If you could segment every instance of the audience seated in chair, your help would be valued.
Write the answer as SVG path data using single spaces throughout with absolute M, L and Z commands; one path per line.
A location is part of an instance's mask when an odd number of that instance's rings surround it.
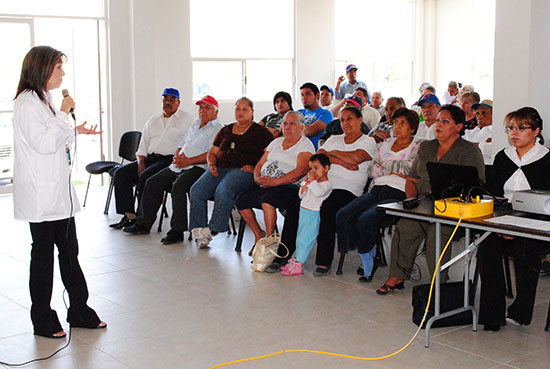
M 421 140 L 413 138 L 418 125 L 418 114 L 414 111 L 404 108 L 400 108 L 393 115 L 394 138 L 389 138 L 380 144 L 369 168 L 369 177 L 373 179 L 370 184 L 368 191 L 339 210 L 336 214 L 336 232 L 338 236 L 338 248 L 341 253 L 357 249 L 362 260 L 364 275 L 360 277 L 359 282 L 370 282 L 378 266 L 375 262 L 377 237 L 380 224 L 386 215 L 382 212 L 376 210 L 376 206 L 380 204 L 398 201 L 405 199 L 405 185 L 406 179 L 417 153 Z
M 178 144 L 186 131 L 194 121 L 189 113 L 179 110 L 180 100 L 179 90 L 172 88 L 166 88 L 162 95 L 162 105 L 163 113 L 154 115 L 145 124 L 137 153 L 137 161 L 119 167 L 114 174 L 114 183 L 116 207 L 117 213 L 123 215 L 122 219 L 117 223 L 111 224 L 110 228 L 121 229 L 126 226 L 132 225 L 137 217 L 135 209 L 133 187 L 136 186 L 136 196 L 140 199 L 147 179 L 162 169 L 170 165 Z
M 481 182 L 485 181 L 483 157 L 477 146 L 461 138 L 463 133 L 465 118 L 464 112 L 458 107 L 451 105 L 444 105 L 439 112 L 435 125 L 435 131 L 436 139 L 424 142 L 420 145 L 417 155 L 406 180 L 405 191 L 407 198 L 424 197 L 430 193 L 431 189 L 426 162 L 436 162 L 472 166 L 476 166 Z M 404 280 L 409 278 L 417 250 L 421 243 L 425 239 L 426 254 L 429 271 L 433 275 L 435 267 L 435 224 L 403 218 L 399 220 L 392 240 L 389 278 L 376 292 L 383 295 L 404 287 Z M 441 239 L 448 239 L 453 229 L 448 226 L 441 226 Z M 441 273 L 441 281 L 446 283 L 448 275 L 448 269 Z M 448 249 L 441 263 L 446 263 L 450 258 L 451 253 Z
M 280 136 L 281 134 L 280 128 L 282 124 L 284 115 L 289 111 L 293 110 L 292 103 L 292 98 L 290 94 L 284 91 L 280 91 L 275 94 L 273 101 L 273 105 L 276 112 L 275 113 L 271 113 L 262 118 L 258 123 L 259 124 L 267 128 L 272 134 L 275 138 Z
M 236 101 L 235 108 L 235 116 L 236 122 L 222 128 L 218 133 L 207 155 L 208 171 L 204 172 L 191 188 L 190 193 L 190 204 L 189 227 L 200 248 L 207 248 L 213 235 L 227 230 L 230 215 L 238 194 L 254 189 L 254 167 L 263 155 L 264 150 L 273 139 L 272 134 L 265 128 L 253 121 L 253 102 L 245 96 Z M 214 196 L 214 206 L 210 221 L 208 223 L 207 210 L 207 201 Z
M 198 118 L 194 124 L 189 128 L 183 137 L 174 156 L 172 165 L 158 172 L 147 180 L 140 202 L 137 220 L 133 225 L 124 227 L 123 231 L 132 234 L 148 234 L 156 219 L 156 215 L 162 203 L 165 191 L 172 194 L 172 209 L 171 228 L 165 237 L 160 241 L 164 244 L 170 244 L 183 241 L 183 233 L 188 230 L 187 203 L 187 196 L 191 187 L 195 182 L 206 170 L 206 156 L 216 135 L 223 126 L 218 118 L 219 104 L 213 96 L 205 96 L 195 104 L 199 106 Z
M 304 128 L 304 118 L 302 113 L 292 111 L 285 114 L 284 120 L 281 129 L 283 136 L 275 139 L 267 147 L 263 155 L 256 165 L 254 171 L 254 180 L 256 184 L 256 189 L 240 194 L 237 200 L 236 205 L 242 216 L 253 232 L 255 237 L 255 243 L 263 237 L 272 235 L 275 230 L 277 217 L 276 209 L 286 209 L 290 200 L 298 196 L 298 188 L 297 183 L 305 176 L 308 166 L 308 160 L 315 151 L 312 142 L 302 135 Z M 264 214 L 265 232 L 261 229 L 256 219 L 253 208 L 261 208 Z

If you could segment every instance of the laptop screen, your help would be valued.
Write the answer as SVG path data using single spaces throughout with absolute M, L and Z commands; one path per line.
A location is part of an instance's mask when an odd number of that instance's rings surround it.
M 471 188 L 480 186 L 480 182 L 477 168 L 473 166 L 468 166 L 435 162 L 427 162 L 427 169 L 429 176 L 432 196 L 434 200 L 459 196 L 463 197 L 467 196 Z M 481 194 L 481 190 L 472 195 Z

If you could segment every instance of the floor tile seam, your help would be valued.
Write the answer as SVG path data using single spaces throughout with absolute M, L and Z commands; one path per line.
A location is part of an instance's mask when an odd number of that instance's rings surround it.
M 434 339 L 435 340 L 431 340 L 430 344 L 430 348 L 433 344 L 437 344 L 458 351 L 477 357 L 482 359 L 496 363 L 497 365 L 504 364 L 506 363 L 501 361 L 500 361 L 490 358 L 484 356 L 470 351 L 441 342 Z
M 511 362 L 515 361 L 532 354 L 536 353 L 540 351 L 542 352 L 545 351 L 544 348 L 542 348 L 540 349 L 528 352 L 525 352 L 513 359 L 511 359 L 505 362 L 504 364 L 515 367 L 514 365 L 510 364 Z M 519 367 L 518 369 L 520 369 Z

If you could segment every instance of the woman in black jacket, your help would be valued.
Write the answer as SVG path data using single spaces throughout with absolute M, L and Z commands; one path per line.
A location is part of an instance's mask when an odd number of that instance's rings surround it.
M 507 323 L 518 326 L 531 324 L 541 259 L 540 253 L 549 245 L 544 241 L 494 234 L 494 233 L 481 244 L 478 254 L 482 282 L 481 289 L 479 322 L 484 325 L 484 330 L 497 331 Z M 507 115 L 505 119 L 506 129 L 511 146 L 502 150 L 496 155 L 491 176 L 488 180 L 488 188 L 492 195 L 505 197 L 510 200 L 514 191 L 533 189 L 550 190 L 550 150 L 541 144 L 542 119 L 535 108 L 524 107 Z M 504 274 L 502 264 L 502 253 L 511 254 L 514 258 L 517 291 L 516 298 L 506 311 Z

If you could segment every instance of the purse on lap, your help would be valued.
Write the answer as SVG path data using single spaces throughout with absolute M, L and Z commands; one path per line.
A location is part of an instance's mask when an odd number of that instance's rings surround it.
M 276 257 L 281 258 L 286 258 L 289 254 L 289 250 L 285 245 L 281 243 L 281 238 L 279 234 L 274 233 L 270 236 L 259 239 L 255 246 L 252 254 L 253 258 L 252 269 L 259 272 L 264 272 L 267 267 L 271 264 Z M 286 249 L 286 255 L 282 256 L 278 255 L 277 252 L 280 244 Z

